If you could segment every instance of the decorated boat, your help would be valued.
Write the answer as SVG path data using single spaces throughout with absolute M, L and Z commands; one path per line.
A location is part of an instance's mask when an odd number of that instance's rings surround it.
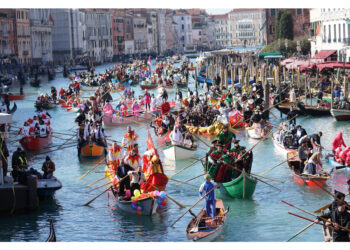
M 226 220 L 226 215 L 229 210 L 228 208 L 227 211 L 224 207 L 223 201 L 219 199 L 216 199 L 216 212 L 217 216 L 213 217 L 208 217 L 204 208 L 199 212 L 195 218 L 192 218 L 186 229 L 186 234 L 188 239 L 193 241 L 197 241 L 202 242 L 200 241 L 209 242 L 215 240 L 219 236 L 222 231 L 224 224 Z
M 145 112 L 143 113 L 142 113 L 137 116 L 130 114 L 127 116 L 118 116 L 114 114 L 115 115 L 107 115 L 105 114 L 102 119 L 103 119 L 103 124 L 106 126 L 115 126 L 129 124 L 133 123 L 140 122 L 151 119 L 153 115 L 152 113 Z
M 286 153 L 289 152 L 297 152 L 298 149 L 296 145 L 294 148 L 292 141 L 292 135 L 290 134 L 286 134 L 284 138 L 284 142 L 282 144 L 279 140 L 280 133 L 279 135 L 279 131 L 275 133 L 274 133 L 272 138 L 275 146 L 279 149 Z M 292 146 L 287 146 L 285 145 L 290 145 Z
M 253 139 L 260 139 L 264 137 L 272 130 L 272 126 L 269 124 L 267 124 L 263 127 L 258 126 L 261 124 L 254 123 L 253 126 L 249 127 L 246 127 L 246 130 L 249 137 Z
M 125 90 L 127 88 L 124 86 L 122 87 L 121 87 L 117 89 L 111 89 L 110 92 L 115 93 L 120 92 Z
M 52 141 L 52 136 L 51 134 L 46 137 L 38 137 L 32 136 L 24 137 L 20 139 L 20 143 L 24 149 L 29 150 L 35 151 L 36 150 L 40 150 L 44 148 L 49 145 Z
M 140 84 L 140 86 L 142 90 L 149 89 L 154 89 L 158 87 L 158 85 L 156 84 Z
M 219 121 L 215 121 L 211 126 L 207 127 L 200 127 L 185 125 L 186 128 L 193 134 L 198 133 L 196 134 L 204 135 L 209 137 L 212 136 L 218 136 L 224 126 L 223 124 L 218 122 Z
M 298 152 L 288 152 L 287 155 L 287 160 L 289 168 L 291 169 L 294 177 L 295 182 L 296 182 L 300 185 L 306 185 L 312 187 L 316 187 L 325 185 L 325 184 L 330 177 L 331 176 L 327 173 L 326 175 L 315 175 L 300 173 L 300 166 L 301 162 L 298 156 Z
M 25 95 L 15 94 L 10 93 L 8 94 L 7 94 L 10 101 L 15 100 L 23 100 L 25 97 Z M 6 94 L 1 94 L 2 98 L 5 99 Z
M 196 152 L 196 148 L 189 148 L 179 145 L 171 145 L 163 148 L 163 152 L 166 158 L 173 161 L 186 159 L 194 157 Z
M 345 121 L 350 120 L 350 110 L 340 109 L 331 109 L 330 112 L 333 117 L 338 121 Z
M 236 112 L 229 116 L 229 121 L 232 127 L 235 128 L 239 128 L 244 127 L 244 120 L 243 122 L 244 117 L 241 112 L 236 111 L 238 112 Z
M 103 156 L 106 154 L 106 150 L 104 145 L 99 145 L 95 142 L 92 141 L 88 142 L 87 142 L 79 148 L 78 147 L 79 153 L 79 157 L 92 158 L 98 158 Z

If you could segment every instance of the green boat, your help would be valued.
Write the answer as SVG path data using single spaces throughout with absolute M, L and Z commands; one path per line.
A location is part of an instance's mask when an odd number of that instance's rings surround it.
M 220 184 L 220 192 L 229 196 L 233 198 L 244 199 L 251 199 L 256 187 L 257 181 L 254 177 L 249 176 L 245 171 L 242 171 L 241 175 L 235 179 L 234 179 L 229 182 L 223 183 Z

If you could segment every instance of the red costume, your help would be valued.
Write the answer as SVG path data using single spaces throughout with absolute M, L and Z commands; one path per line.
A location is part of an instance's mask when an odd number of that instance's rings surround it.
M 169 102 L 163 102 L 161 105 L 161 114 L 163 115 L 167 115 L 169 112 L 171 108 Z
M 342 132 L 339 132 L 334 139 L 332 145 L 332 151 L 334 151 L 339 147 L 343 146 L 346 147 L 345 143 L 343 139 L 343 135 Z

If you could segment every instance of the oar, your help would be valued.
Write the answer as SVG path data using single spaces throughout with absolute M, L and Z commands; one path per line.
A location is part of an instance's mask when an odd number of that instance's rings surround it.
M 111 182 L 106 183 L 95 188 L 88 191 L 88 193 L 98 189 L 105 186 L 113 183 L 113 181 L 109 181 Z
M 189 185 L 194 187 L 198 187 L 192 184 L 188 183 L 187 183 L 174 179 L 173 179 L 169 177 L 168 178 L 168 179 L 176 182 Z
M 195 177 L 193 177 L 182 182 L 183 183 L 176 184 L 176 186 L 178 186 L 182 184 L 184 184 L 190 181 L 205 175 L 207 173 L 204 173 Z
M 108 188 L 94 198 L 88 202 L 84 204 L 84 206 L 88 206 L 95 200 L 103 194 L 109 190 L 110 190 L 111 187 L 108 187 Z
M 173 227 L 176 223 L 178 221 L 188 212 L 194 207 L 209 194 L 218 186 L 215 186 L 204 195 L 193 205 L 188 209 L 187 208 L 186 212 L 181 215 L 175 222 L 170 225 L 170 227 Z
M 265 171 L 261 173 L 258 174 L 261 176 L 272 170 L 277 167 L 283 164 L 289 160 L 288 158 L 287 160 L 285 160 L 280 163 Z M 294 158 L 297 156 L 293 157 Z
M 97 167 L 103 163 L 104 160 L 105 162 L 105 159 L 103 159 L 99 162 L 93 167 L 84 174 L 79 178 L 77 179 L 81 180 L 92 171 Z
M 205 156 L 201 158 L 196 160 L 187 166 L 183 168 L 170 177 L 171 178 L 172 178 L 178 174 L 192 166 L 199 161 L 205 157 Z
M 316 217 L 319 219 L 321 219 L 325 224 L 325 222 L 329 222 L 333 224 L 333 223 L 335 223 L 330 220 L 328 220 L 318 216 L 317 215 L 306 210 L 298 207 L 290 203 L 283 200 L 282 201 L 282 202 L 297 209 L 301 211 L 303 211 L 303 212 Z M 350 229 L 344 227 L 339 225 L 339 228 L 343 229 L 349 232 L 350 232 Z
M 324 191 L 328 194 L 332 196 L 335 200 L 340 201 L 342 201 L 340 199 L 327 190 L 316 182 L 312 182 L 314 183 Z M 345 204 L 347 208 L 350 208 L 347 204 Z
M 103 178 L 96 180 L 98 181 L 94 181 L 94 182 L 87 185 L 86 187 L 89 187 L 97 183 L 102 180 L 106 179 L 108 177 L 106 176 L 102 177 Z
M 32 155 L 39 155 L 46 154 L 57 151 L 57 149 L 53 149 L 55 150 L 51 150 L 46 152 L 35 153 Z M 61 148 L 61 150 L 64 149 L 75 147 L 75 143 L 74 145 L 71 145 Z
M 313 212 L 315 213 L 320 213 L 322 211 L 327 209 L 333 202 L 329 203 L 319 209 L 315 211 Z M 350 195 L 349 194 L 349 193 L 345 195 L 346 196 Z
M 300 230 L 294 235 L 287 240 L 288 243 L 290 241 L 300 234 L 315 224 L 316 224 L 316 222 L 312 222 L 312 223 L 308 225 L 302 229 Z

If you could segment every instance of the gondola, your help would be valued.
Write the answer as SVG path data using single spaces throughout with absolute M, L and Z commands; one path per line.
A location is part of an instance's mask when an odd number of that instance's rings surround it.
M 44 109 L 51 109 L 55 108 L 58 104 L 59 103 L 51 102 L 35 102 L 35 104 L 34 105 L 37 110 L 40 110 L 41 108 Z
M 52 219 L 50 219 L 50 233 L 46 241 L 47 242 L 56 242 L 56 236 L 55 231 L 54 224 Z
M 289 168 L 291 169 L 294 177 L 295 182 L 296 182 L 300 185 L 306 185 L 310 187 L 316 187 L 325 185 L 325 184 L 330 177 L 330 175 L 329 174 L 324 176 L 312 175 L 308 174 L 300 173 L 300 166 L 301 162 L 298 156 L 298 152 L 288 152 L 287 155 L 287 160 Z
M 334 118 L 338 121 L 346 121 L 350 120 L 350 110 L 340 109 L 331 109 L 331 111 L 330 112 L 333 117 Z
M 330 109 L 331 111 L 330 107 L 321 107 L 306 105 L 302 102 L 298 102 L 297 107 L 299 108 L 300 112 L 300 114 L 304 115 L 319 116 L 330 116 L 331 114 Z
M 186 229 L 186 234 L 188 239 L 194 241 L 202 241 L 207 242 L 215 240 L 220 234 L 223 228 L 224 224 L 226 220 L 226 215 L 229 211 L 229 209 L 226 210 L 224 206 L 223 201 L 219 199 L 216 199 L 216 210 L 217 216 L 213 217 L 208 217 L 204 208 L 198 213 L 196 217 L 191 220 Z
M 140 87 L 142 90 L 149 89 L 154 89 L 158 87 L 158 85 L 156 84 L 143 84 L 145 85 L 141 84 L 140 83 Z
M 15 102 L 12 108 L 13 109 L 9 109 L 11 110 L 7 113 L 11 114 L 14 114 L 16 112 L 17 108 L 17 106 Z
M 279 135 L 278 132 L 273 134 L 273 139 L 272 137 L 275 146 L 279 149 L 286 153 L 289 152 L 297 152 L 297 147 L 289 146 L 291 147 L 286 147 L 285 144 L 280 143 L 280 141 L 278 139 Z M 292 143 L 291 144 L 292 135 L 290 134 L 286 134 L 285 139 L 284 137 L 284 141 L 285 143 L 288 139 L 291 145 Z
M 103 122 L 104 126 L 117 126 L 122 125 L 135 123 L 139 121 L 143 121 L 151 119 L 153 116 L 153 114 L 151 113 L 144 112 L 136 116 L 131 114 L 127 116 L 123 117 L 125 116 L 109 115 L 105 114 L 102 119 L 103 119 Z

